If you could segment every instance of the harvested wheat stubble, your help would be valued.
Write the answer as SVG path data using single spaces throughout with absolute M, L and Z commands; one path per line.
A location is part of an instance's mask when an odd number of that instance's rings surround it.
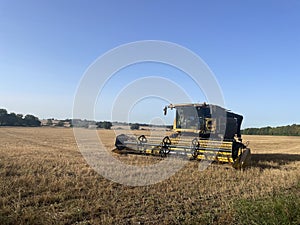
M 129 187 L 107 180 L 95 172 L 86 162 L 78 150 L 72 130 L 67 128 L 0 128 L 0 224 L 76 224 L 175 224 L 189 223 L 212 224 L 230 224 L 234 221 L 232 210 L 234 201 L 241 199 L 256 199 L 277 193 L 299 190 L 300 148 L 300 137 L 245 136 L 244 141 L 249 140 L 253 156 L 252 166 L 244 171 L 237 171 L 225 165 L 213 165 L 201 172 L 198 169 L 198 162 L 190 161 L 185 167 L 169 179 L 157 184 L 141 187 Z M 149 165 L 157 162 L 160 158 L 132 155 L 120 155 L 112 155 L 125 163 L 136 165 Z M 114 148 L 115 134 L 113 130 L 97 130 L 104 145 L 110 150 Z

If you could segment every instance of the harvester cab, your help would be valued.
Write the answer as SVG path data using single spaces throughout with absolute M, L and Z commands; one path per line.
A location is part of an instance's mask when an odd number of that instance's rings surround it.
M 230 163 L 234 168 L 239 169 L 244 168 L 250 161 L 251 156 L 250 149 L 242 142 L 241 133 L 241 124 L 244 116 L 236 114 L 216 105 L 202 103 L 204 104 L 170 104 L 164 108 L 164 114 L 167 114 L 168 109 L 176 110 L 173 126 L 174 133 L 168 136 L 163 137 L 150 137 L 148 138 L 144 135 L 137 137 L 121 134 L 116 137 L 115 145 L 118 153 L 129 153 L 155 155 L 163 157 L 170 155 L 183 155 L 189 159 L 205 160 Z
M 236 138 L 240 141 L 242 141 L 241 136 L 241 131 L 240 129 L 243 118 L 243 116 L 233 113 L 219 106 L 215 105 L 209 105 L 205 103 L 201 104 L 177 104 L 175 105 L 171 104 L 163 109 L 166 116 L 168 108 L 172 109 L 176 109 L 176 116 L 173 125 L 173 130 L 177 133 L 193 134 L 198 134 L 200 138 L 206 139 L 210 138 L 217 139 L 224 139 L 228 140 Z

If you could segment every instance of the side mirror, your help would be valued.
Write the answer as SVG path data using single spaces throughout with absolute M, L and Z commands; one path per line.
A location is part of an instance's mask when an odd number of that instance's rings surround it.
M 168 114 L 167 113 L 167 106 L 165 106 L 163 110 L 164 111 L 164 115 Z

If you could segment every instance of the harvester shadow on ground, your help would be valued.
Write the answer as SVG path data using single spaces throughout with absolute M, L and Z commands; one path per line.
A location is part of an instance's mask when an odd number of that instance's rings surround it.
M 286 154 L 272 153 L 270 154 L 252 154 L 251 158 L 252 162 L 251 168 L 252 167 L 258 167 L 262 169 L 279 169 L 283 166 L 290 164 L 290 163 L 300 161 L 300 154 Z

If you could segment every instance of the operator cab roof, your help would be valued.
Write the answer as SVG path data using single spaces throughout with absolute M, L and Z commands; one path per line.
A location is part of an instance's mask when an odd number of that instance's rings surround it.
M 229 110 L 228 110 L 220 106 L 211 104 L 208 104 L 204 102 L 205 103 L 200 104 L 202 103 L 190 103 L 174 104 L 170 104 L 167 106 L 165 107 L 167 108 L 174 109 L 172 108 L 183 107 L 203 107 L 214 106 L 222 109 L 226 111 L 231 111 Z

